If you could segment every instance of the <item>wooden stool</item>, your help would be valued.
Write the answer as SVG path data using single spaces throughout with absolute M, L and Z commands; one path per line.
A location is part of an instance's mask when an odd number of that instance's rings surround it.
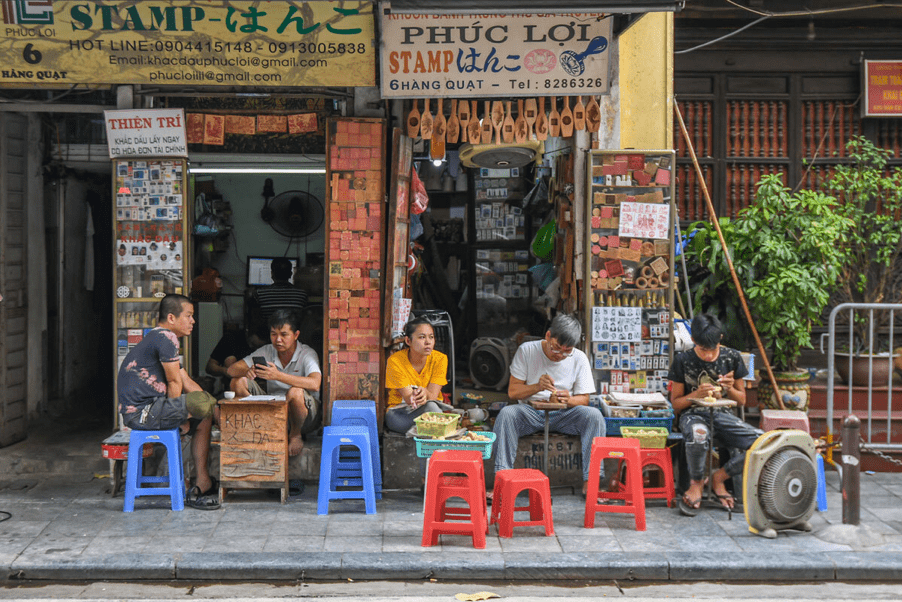
M 549 478 L 542 472 L 535 469 L 512 469 L 498 472 L 495 476 L 494 496 L 490 524 L 498 523 L 498 530 L 501 537 L 512 537 L 513 526 L 544 526 L 546 536 L 554 536 Z M 523 490 L 528 490 L 529 506 L 516 507 L 516 499 Z M 515 521 L 515 512 L 529 511 L 530 521 Z
M 429 461 L 424 512 L 423 534 L 421 545 L 426 548 L 438 544 L 439 534 L 468 534 L 472 536 L 474 548 L 484 549 L 486 545 L 486 534 L 488 530 L 485 482 L 482 454 L 478 451 L 462 450 L 441 450 L 433 453 Z M 468 504 L 467 508 L 448 507 L 447 500 L 453 497 L 460 497 Z M 447 522 L 448 518 L 462 520 L 466 522 Z M 443 477 L 448 474 L 464 476 Z
M 661 471 L 664 483 L 661 487 L 645 487 L 643 481 L 643 495 L 645 499 L 665 498 L 668 507 L 672 507 L 675 494 L 672 459 L 670 449 L 666 447 L 661 449 L 645 448 L 640 448 L 641 470 L 644 479 L 644 472 L 647 467 L 656 467 Z M 618 489 L 622 492 L 628 489 L 627 479 L 623 479 Z M 620 465 L 617 474 L 621 474 Z
M 630 513 L 635 516 L 636 531 L 646 531 L 645 505 L 642 484 L 640 444 L 638 439 L 624 438 L 596 437 L 593 442 L 591 451 L 589 477 L 587 488 L 584 525 L 587 528 L 594 528 L 595 516 L 596 512 Z M 608 458 L 626 461 L 627 479 L 628 483 L 624 491 L 599 492 L 599 477 L 603 461 Z M 626 504 L 622 506 L 599 503 L 600 500 L 623 500 Z

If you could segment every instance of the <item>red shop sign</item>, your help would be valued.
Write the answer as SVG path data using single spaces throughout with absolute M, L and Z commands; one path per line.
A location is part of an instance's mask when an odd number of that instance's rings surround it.
M 879 116 L 884 117 L 891 116 L 902 117 L 902 60 L 865 60 L 863 76 L 864 101 L 862 105 L 863 117 L 872 116 Z

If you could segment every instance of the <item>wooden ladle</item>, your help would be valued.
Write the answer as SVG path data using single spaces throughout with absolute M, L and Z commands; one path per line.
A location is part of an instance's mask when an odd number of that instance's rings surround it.
M 534 125 L 537 118 L 537 104 L 535 98 L 528 98 L 525 102 L 525 117 L 528 127 L 527 139 L 531 139 L 535 138 Z
M 524 99 L 518 99 L 518 115 L 514 123 L 514 136 L 517 143 L 522 143 L 527 140 L 529 132 L 529 127 L 524 114 Z
M 484 103 L 484 112 L 481 127 L 481 141 L 483 144 L 487 144 L 491 143 L 494 124 L 490 109 L 490 101 L 486 100 Z
M 573 112 L 574 126 L 574 130 L 584 130 L 586 125 L 585 118 L 585 107 L 583 104 L 581 96 L 577 96 L 577 102 L 574 106 Z
M 473 100 L 471 103 L 471 109 L 468 116 L 467 127 L 467 139 L 472 144 L 476 144 L 480 142 L 480 122 L 477 116 L 477 101 Z M 463 101 L 462 104 L 466 104 L 467 101 Z
M 501 135 L 505 120 L 505 113 L 503 103 L 500 101 L 494 101 L 492 104 L 492 113 L 491 111 L 492 124 L 495 130 L 496 138 L 496 144 L 501 144 Z
M 451 110 L 447 123 L 447 134 L 446 136 L 447 142 L 452 144 L 457 143 L 460 136 L 461 130 L 457 108 L 458 99 L 452 99 Z
M 586 124 L 587 130 L 591 133 L 598 132 L 600 128 L 601 115 L 600 114 L 600 107 L 595 97 L 592 95 L 586 109 Z
M 560 115 L 557 110 L 557 106 L 556 97 L 552 96 L 550 102 L 551 103 L 549 118 L 549 133 L 551 137 L 560 137 Z
M 561 129 L 561 137 L 571 137 L 573 133 L 573 116 L 569 106 L 569 97 L 563 97 L 564 105 L 560 115 Z
M 411 138 L 415 138 L 419 135 L 420 125 L 420 113 L 417 104 L 417 100 L 413 98 L 412 104 L 412 108 L 407 117 L 407 136 Z
M 429 106 L 429 99 L 428 97 L 424 99 L 424 110 L 421 116 L 421 123 L 420 134 L 422 139 L 427 140 L 431 140 L 432 137 L 434 124 L 432 115 Z
M 535 132 L 537 140 L 542 141 L 546 140 L 548 137 L 548 119 L 545 113 L 545 97 L 539 97 L 539 108 L 535 123 Z

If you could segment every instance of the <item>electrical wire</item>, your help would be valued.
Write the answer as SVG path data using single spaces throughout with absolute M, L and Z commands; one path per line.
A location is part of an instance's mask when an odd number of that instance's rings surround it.
M 678 51 L 673 51 L 675 55 L 688 53 L 702 48 L 721 41 L 733 36 L 771 17 L 771 15 L 766 15 L 752 22 L 747 24 L 740 28 L 715 39 L 709 41 L 690 48 Z
M 742 5 L 733 0 L 726 0 L 726 2 L 738 8 L 761 16 L 774 17 L 809 16 L 815 15 L 836 13 L 881 8 L 902 8 L 902 3 L 876 3 L 865 5 L 832 8 L 816 9 L 809 9 L 802 11 L 796 11 L 778 12 L 758 10 L 747 6 Z

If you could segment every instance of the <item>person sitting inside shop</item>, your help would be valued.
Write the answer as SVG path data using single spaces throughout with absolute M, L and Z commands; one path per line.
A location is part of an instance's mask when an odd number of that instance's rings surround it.
M 305 291 L 297 287 L 291 282 L 293 268 L 290 260 L 285 257 L 272 259 L 271 270 L 272 284 L 258 287 L 253 293 L 251 300 L 251 320 L 254 324 L 251 333 L 256 336 L 252 343 L 256 346 L 262 346 L 268 335 L 268 325 L 269 319 L 277 309 L 283 309 L 292 310 L 300 316 L 307 305 L 308 296 Z
M 695 347 L 676 355 L 670 369 L 668 377 L 671 382 L 671 402 L 678 415 L 679 428 L 683 435 L 685 454 L 690 484 L 680 501 L 679 508 L 683 514 L 694 516 L 698 513 L 707 479 L 704 474 L 707 454 L 713 435 L 727 447 L 740 453 L 733 453 L 724 466 L 719 468 L 710 475 L 713 492 L 724 509 L 733 510 L 735 503 L 733 496 L 727 491 L 725 481 L 742 473 L 746 451 L 763 432 L 742 421 L 730 407 L 716 408 L 713 413 L 713 433 L 709 432 L 710 409 L 696 405 L 696 400 L 707 398 L 728 399 L 743 407 L 746 401 L 744 378 L 748 372 L 738 350 L 721 345 L 722 327 L 718 319 L 710 314 L 699 314 L 691 321 L 691 337 Z
M 218 508 L 218 483 L 209 473 L 207 464 L 216 399 L 202 390 L 180 365 L 179 338 L 191 334 L 195 322 L 193 304 L 183 295 L 169 294 L 160 301 L 157 327 L 150 330 L 123 360 L 117 377 L 117 392 L 120 412 L 125 426 L 137 430 L 162 430 L 180 428 L 183 434 L 192 434 L 192 452 L 196 469 L 195 485 L 188 492 L 188 504 L 201 508 Z
M 290 456 L 298 456 L 303 449 L 303 436 L 319 427 L 321 416 L 319 403 L 313 394 L 321 388 L 322 375 L 316 352 L 310 347 L 299 342 L 300 331 L 298 315 L 291 311 L 279 308 L 269 318 L 271 344 L 264 345 L 243 359 L 232 364 L 226 371 L 231 378 L 230 389 L 235 392 L 238 399 L 251 395 L 269 395 L 284 396 L 289 404 L 289 419 L 290 423 L 288 452 Z M 256 379 L 264 381 L 262 387 Z
M 223 388 L 229 388 L 231 379 L 227 370 L 232 364 L 248 355 L 252 351 L 245 331 L 233 329 L 228 329 L 211 353 L 205 368 L 208 374 L 223 379 Z
M 496 434 L 495 472 L 514 468 L 519 438 L 544 430 L 545 412 L 533 408 L 528 402 L 536 401 L 566 404 L 566 408 L 549 412 L 549 431 L 581 436 L 583 474 L 583 496 L 587 487 L 592 443 L 595 437 L 605 437 L 606 429 L 604 418 L 599 410 L 588 405 L 590 395 L 596 391 L 589 362 L 584 352 L 574 348 L 580 341 L 582 333 L 579 321 L 574 316 L 559 314 L 553 320 L 543 339 L 524 343 L 518 349 L 511 364 L 508 397 L 520 403 L 506 405 L 497 416 L 493 430 Z
M 414 419 L 428 412 L 443 412 L 437 402 L 442 399 L 442 387 L 447 384 L 448 358 L 444 353 L 435 350 L 435 335 L 433 326 L 427 319 L 420 317 L 410 320 L 404 327 L 404 333 L 406 348 L 396 352 L 389 357 L 386 364 L 386 386 L 388 390 L 387 410 L 385 416 L 385 427 L 391 431 L 399 433 L 406 433 L 416 424 Z

